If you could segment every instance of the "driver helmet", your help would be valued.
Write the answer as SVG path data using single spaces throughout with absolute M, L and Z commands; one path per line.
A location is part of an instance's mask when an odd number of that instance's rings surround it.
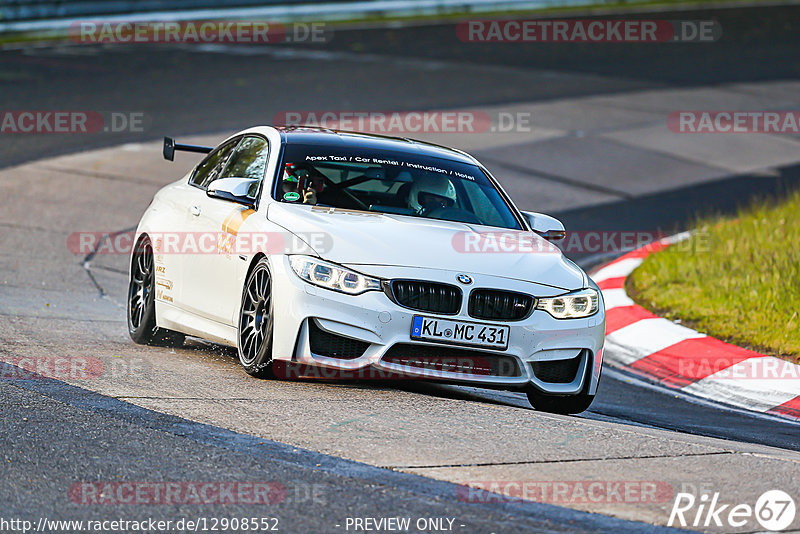
M 444 176 L 427 174 L 417 177 L 414 181 L 409 191 L 408 202 L 409 207 L 419 215 L 424 211 L 430 211 L 439 208 L 449 208 L 454 206 L 456 201 L 456 191 L 452 182 Z

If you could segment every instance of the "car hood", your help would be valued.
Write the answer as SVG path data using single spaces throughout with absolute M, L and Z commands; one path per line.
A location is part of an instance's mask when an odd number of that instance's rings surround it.
M 397 215 L 279 203 L 273 203 L 268 210 L 268 219 L 301 238 L 322 258 L 339 264 L 397 266 L 417 267 L 503 277 L 546 285 L 566 290 L 583 288 L 585 281 L 584 274 L 575 264 L 565 258 L 559 249 L 533 233 L 462 223 Z

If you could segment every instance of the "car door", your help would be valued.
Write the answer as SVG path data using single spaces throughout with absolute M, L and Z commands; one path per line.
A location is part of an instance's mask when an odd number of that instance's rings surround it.
M 220 172 L 213 171 L 194 188 L 189 214 L 191 231 L 197 235 L 198 248 L 203 243 L 202 250 L 197 254 L 187 255 L 184 267 L 184 293 L 183 300 L 188 310 L 205 318 L 230 325 L 241 300 L 241 292 L 237 280 L 237 262 L 243 262 L 237 251 L 238 232 L 244 221 L 256 212 L 250 207 L 233 201 L 207 196 L 207 189 L 216 180 L 224 178 L 248 178 L 263 181 L 269 150 L 268 142 L 264 137 L 248 134 L 237 141 Z M 213 240 L 214 247 L 210 253 L 208 249 Z
M 203 261 L 203 257 L 211 252 L 216 252 L 216 235 L 210 238 L 203 233 L 208 227 L 201 218 L 206 197 L 207 185 L 221 175 L 231 155 L 241 139 L 237 137 L 222 144 L 213 151 L 197 166 L 186 184 L 181 187 L 182 224 L 179 239 L 181 245 L 176 253 L 172 263 L 176 265 L 178 274 L 174 282 L 174 293 L 177 297 L 177 305 L 187 311 L 205 316 L 203 309 L 202 295 L 197 295 L 197 288 L 193 278 L 197 274 L 196 266 Z M 204 252 L 192 250 L 198 245 L 198 238 L 200 238 L 200 246 L 209 249 Z M 210 239 L 210 243 L 202 241 Z

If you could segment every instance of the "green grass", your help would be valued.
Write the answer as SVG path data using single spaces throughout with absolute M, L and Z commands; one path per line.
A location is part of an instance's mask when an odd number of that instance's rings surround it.
M 734 218 L 709 217 L 698 221 L 697 230 L 690 240 L 649 256 L 627 279 L 626 289 L 638 304 L 670 319 L 680 319 L 683 324 L 720 339 L 800 363 L 800 192 L 796 191 L 780 202 L 760 201 L 742 211 Z

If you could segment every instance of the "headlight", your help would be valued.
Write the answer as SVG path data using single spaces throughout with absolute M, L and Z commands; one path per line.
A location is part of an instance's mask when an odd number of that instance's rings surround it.
M 590 316 L 596 313 L 599 308 L 599 295 L 597 290 L 590 288 L 555 297 L 537 299 L 536 309 L 545 311 L 555 318 L 560 319 L 581 318 Z
M 381 280 L 369 277 L 335 264 L 316 258 L 305 256 L 290 256 L 289 261 L 294 272 L 302 279 L 312 284 L 328 289 L 354 295 L 373 290 L 381 290 Z

